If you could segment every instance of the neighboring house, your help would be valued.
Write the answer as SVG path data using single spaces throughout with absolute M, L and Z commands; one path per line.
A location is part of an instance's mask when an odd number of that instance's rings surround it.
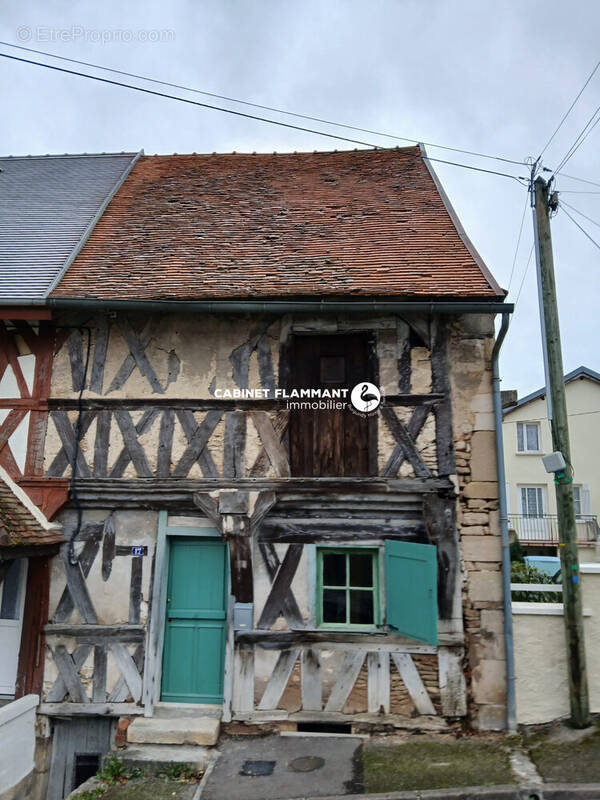
M 35 710 L 41 692 L 44 667 L 45 633 L 44 628 L 48 618 L 48 592 L 51 557 L 56 554 L 64 541 L 58 525 L 49 522 L 20 487 L 15 484 L 4 469 L 0 467 L 0 750 L 0 797 L 20 798 L 33 797 L 34 783 Z
M 48 521 L 67 500 L 69 480 L 47 480 L 44 475 L 44 452 L 48 415 L 48 399 L 55 350 L 73 331 L 57 328 L 45 300 L 82 245 L 116 188 L 135 160 L 135 154 L 120 154 L 112 156 L 60 156 L 0 158 L 0 606 L 0 699 L 22 698 L 3 708 L 0 723 L 0 748 L 6 758 L 7 772 L 0 771 L 0 795 L 20 772 L 22 761 L 12 755 L 27 751 L 26 740 L 15 751 L 13 739 L 29 724 L 32 741 L 34 731 L 24 694 L 41 694 L 45 647 L 44 628 L 48 618 L 50 561 L 64 539 Z M 27 797 L 37 796 L 27 788 Z
M 554 475 L 546 472 L 541 457 L 553 451 L 550 424 L 548 418 L 545 387 L 518 400 L 512 398 L 512 403 L 504 408 L 503 431 L 510 527 L 517 535 L 526 552 L 548 555 L 557 555 L 558 537 Z M 597 514 L 600 507 L 600 467 L 598 461 L 600 446 L 600 374 L 586 367 L 582 366 L 564 376 L 573 472 L 573 486 L 580 556 L 581 561 L 600 561 Z
M 499 532 L 491 369 L 495 314 L 508 311 L 503 294 L 471 244 L 419 148 L 334 153 L 140 157 L 44 302 L 57 332 L 44 441 L 44 480 L 70 483 L 69 503 L 59 516 L 67 542 L 53 563 L 42 713 L 52 721 L 55 737 L 49 800 L 61 797 L 108 747 L 118 717 L 135 718 L 130 730 L 144 731 L 142 715 L 153 716 L 158 704 L 217 705 L 223 723 L 417 727 L 444 730 L 461 716 L 480 729 L 501 729 L 507 719 Z M 356 385 L 355 409 L 347 402 Z

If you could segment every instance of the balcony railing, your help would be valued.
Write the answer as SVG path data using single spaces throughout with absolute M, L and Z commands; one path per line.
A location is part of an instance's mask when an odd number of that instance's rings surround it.
M 521 542 L 551 543 L 559 543 L 559 534 L 558 519 L 556 515 L 543 514 L 538 516 L 528 515 L 509 515 L 509 528 L 515 532 Z M 599 529 L 596 515 L 577 515 L 576 519 L 577 525 L 577 537 L 579 542 L 596 542 L 599 536 Z

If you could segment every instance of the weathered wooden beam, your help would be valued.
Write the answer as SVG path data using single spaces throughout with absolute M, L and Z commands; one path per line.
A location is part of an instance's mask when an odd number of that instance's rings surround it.
M 105 520 L 103 528 L 102 549 L 102 578 L 105 583 L 109 579 L 112 569 L 112 563 L 116 555 L 116 541 L 115 543 L 116 533 L 114 519 L 114 512 L 111 512 Z
M 409 461 L 417 477 L 426 478 L 431 477 L 431 471 L 422 459 L 412 439 L 392 408 L 384 406 L 381 409 L 381 414 L 386 424 L 404 453 L 405 459 Z
M 153 408 L 196 411 L 218 410 L 222 412 L 238 410 L 253 411 L 279 411 L 286 416 L 289 412 L 282 406 L 284 399 L 272 399 L 214 398 L 210 397 L 202 398 L 192 397 L 188 398 L 154 397 L 150 400 L 146 397 L 130 398 L 105 397 L 84 397 L 81 404 L 85 410 L 123 409 L 132 410 Z M 407 407 L 424 405 L 433 406 L 444 400 L 444 394 L 437 392 L 423 394 L 402 393 L 386 395 L 385 402 L 387 406 L 398 407 Z M 71 397 L 50 397 L 47 401 L 49 409 L 77 410 L 79 406 L 79 399 Z
M 92 507 L 103 507 L 115 505 L 132 508 L 139 507 L 143 503 L 145 508 L 185 505 L 192 508 L 192 497 L 197 492 L 208 493 L 231 488 L 243 491 L 268 491 L 312 494 L 340 494 L 357 493 L 368 495 L 437 493 L 441 491 L 455 492 L 454 484 L 447 478 L 412 479 L 384 478 L 274 478 L 214 479 L 205 477 L 201 479 L 179 479 L 175 481 L 168 479 L 77 479 L 76 484 L 79 499 Z
M 417 438 L 422 429 L 427 418 L 431 410 L 430 406 L 423 405 L 417 407 L 412 414 L 406 428 L 407 433 L 411 440 L 416 443 Z M 394 448 L 382 473 L 383 476 L 395 477 L 398 473 L 400 468 L 406 459 L 405 451 L 402 444 L 397 443 Z
M 193 496 L 194 505 L 201 509 L 214 524 L 219 531 L 222 527 L 222 519 L 219 510 L 217 500 L 207 492 L 196 492 Z
M 47 472 L 47 477 L 61 477 L 67 468 L 73 464 L 73 454 L 76 446 L 75 437 L 75 428 L 71 423 L 66 411 L 57 410 L 51 412 L 51 416 L 62 443 L 62 447 L 52 462 Z M 77 445 L 77 457 L 75 470 L 77 477 L 90 478 L 91 472 L 81 449 Z M 78 432 L 80 441 L 84 438 L 96 415 L 95 411 L 82 411 Z
M 359 514 L 354 518 L 308 518 L 304 520 L 295 519 L 291 520 L 281 517 L 270 518 L 262 524 L 258 540 L 266 542 L 281 542 L 310 543 L 322 541 L 349 541 L 375 537 L 379 539 L 392 539 L 421 542 L 427 542 L 423 521 L 419 520 L 387 520 L 362 518 Z
M 368 711 L 372 713 L 384 713 L 386 714 L 390 712 L 390 657 L 388 652 L 369 652 L 367 656 L 368 674 Z
M 77 609 L 84 623 L 89 624 L 97 624 L 97 617 L 87 586 L 80 561 L 72 565 L 70 559 L 67 544 L 61 546 L 60 553 L 67 581 L 67 586 L 72 602 Z M 58 619 L 59 607 L 54 617 Z
M 434 407 L 436 422 L 436 442 L 438 475 L 450 475 L 456 472 L 454 449 L 454 433 L 453 428 L 447 348 L 448 331 L 447 322 L 440 315 L 432 321 L 431 365 L 432 373 L 432 390 L 443 395 L 444 399 Z
M 338 674 L 339 676 L 333 686 L 325 707 L 325 712 L 333 711 L 342 712 L 344 706 L 349 696 L 361 670 L 365 657 L 365 651 L 361 650 L 346 653 L 343 664 Z
M 219 477 L 217 468 L 207 448 L 207 443 L 221 419 L 223 411 L 217 410 L 209 411 L 199 425 L 191 411 L 180 410 L 176 412 L 189 444 L 172 472 L 173 477 L 183 478 L 187 476 L 193 465 L 198 462 L 204 476 L 213 477 Z
M 268 470 L 270 461 L 264 444 L 248 472 L 249 477 L 258 477 L 265 474 Z M 276 435 L 281 442 L 287 430 L 289 421 L 289 411 L 286 409 L 277 409 L 273 422 L 273 427 Z
M 165 408 L 162 413 L 160 425 L 157 461 L 157 477 L 162 478 L 169 478 L 171 467 L 172 450 L 174 430 L 174 408 Z
M 466 683 L 462 665 L 463 652 L 462 648 L 450 649 L 440 646 L 438 654 L 438 666 L 440 695 L 443 715 L 449 717 L 465 716 L 467 712 L 466 695 Z
M 290 590 L 291 584 L 299 564 L 303 550 L 303 544 L 290 544 L 273 582 L 262 612 L 256 627 L 267 629 L 271 627 L 282 612 L 283 602 Z
M 55 717 L 64 716 L 68 717 L 73 716 L 88 716 L 92 717 L 105 716 L 116 717 L 136 715 L 141 715 L 145 712 L 143 708 L 132 703 L 120 702 L 122 703 L 89 703 L 85 704 L 68 702 L 60 703 L 45 702 L 41 704 L 38 710 L 39 714 Z
M 456 501 L 454 497 L 450 497 L 435 495 L 428 495 L 423 497 L 423 515 L 428 538 L 430 543 L 436 546 L 438 573 L 438 611 L 441 619 L 451 619 L 453 615 L 456 582 L 459 578 L 459 567 L 460 559 L 459 555 L 458 536 L 456 525 Z
M 153 391 L 162 394 L 164 390 L 155 372 L 146 355 L 146 349 L 149 343 L 150 339 L 145 337 L 143 339 L 135 333 L 131 327 L 127 318 L 123 316 L 119 316 L 117 320 L 121 333 L 129 348 L 132 357 L 141 374 L 147 379 Z
M 413 640 L 387 633 L 340 633 L 333 631 L 293 631 L 256 630 L 252 631 L 235 631 L 236 644 L 249 647 L 256 645 L 268 650 L 274 650 L 304 646 L 308 646 L 321 649 L 340 650 L 349 650 L 359 648 L 364 651 L 399 652 L 426 654 L 434 654 L 438 651 L 435 646 L 424 644 L 416 644 Z M 462 634 L 448 634 L 440 633 L 438 637 L 440 646 L 461 645 L 464 641 Z
M 107 316 L 101 315 L 95 321 L 94 352 L 93 360 L 90 379 L 90 390 L 101 395 L 103 388 L 104 370 L 106 362 L 109 334 L 109 322 Z
M 225 415 L 225 432 L 223 448 L 223 477 L 232 478 L 241 478 L 245 477 L 246 420 L 246 413 L 238 410 L 236 411 L 228 411 Z
M 67 686 L 60 672 L 59 673 L 57 679 L 47 694 L 47 702 L 52 703 L 62 701 L 68 692 Z M 77 646 L 71 654 L 72 659 L 76 670 L 79 670 L 84 664 L 92 650 L 90 645 L 82 644 Z
M 322 711 L 322 670 L 319 650 L 305 647 L 302 651 L 301 670 L 301 697 L 303 710 Z
M 252 712 L 254 709 L 254 652 L 252 648 L 236 648 L 234 655 L 234 667 L 233 690 L 232 706 L 234 713 Z
M 142 679 L 137 667 L 132 657 L 124 644 L 112 642 L 109 645 L 111 651 L 133 698 L 134 702 L 139 702 L 142 694 Z
M 97 703 L 104 703 L 106 699 L 107 665 L 107 651 L 106 646 L 100 645 L 94 646 L 94 666 L 93 679 L 92 702 Z
M 249 603 L 253 602 L 253 581 L 251 540 L 248 536 L 242 535 L 227 536 L 229 544 L 231 584 L 231 590 L 237 601 L 243 603 Z
M 53 636 L 74 637 L 79 643 L 102 644 L 109 642 L 132 643 L 144 642 L 146 628 L 142 625 L 114 625 L 80 624 L 71 625 L 50 623 L 44 627 L 47 636 Z
M 130 352 L 126 357 L 116 374 L 107 391 L 108 394 L 121 388 L 130 376 L 135 368 L 136 362 L 134 355 Z M 136 335 L 137 346 L 145 351 L 146 348 L 157 331 L 160 324 L 160 315 L 150 315 L 139 335 Z
M 110 442 L 111 414 L 109 410 L 104 409 L 97 412 L 96 433 L 94 445 L 94 455 L 93 470 L 95 476 L 103 478 L 107 476 L 108 470 L 108 457 Z
M 53 657 L 62 679 L 73 702 L 88 703 L 90 702 L 84 687 L 79 678 L 77 670 L 72 657 L 68 652 L 64 645 L 57 645 L 52 652 Z
M 289 460 L 289 456 L 281 442 L 280 436 L 276 431 L 268 415 L 263 411 L 251 411 L 250 415 L 273 468 L 277 476 L 282 477 L 290 477 L 291 473 Z
M 121 433 L 125 447 L 126 454 L 122 451 L 110 473 L 110 477 L 120 477 L 128 463 L 132 462 L 139 477 L 153 478 L 153 473 L 146 456 L 144 450 L 138 440 L 139 435 L 149 429 L 158 413 L 157 408 L 145 412 L 144 424 L 134 425 L 129 413 L 123 409 L 114 409 L 113 414 Z
M 293 628 L 303 628 L 304 624 L 301 613 L 290 586 L 282 601 L 281 611 L 289 626 Z M 259 548 L 272 584 L 280 567 L 280 560 L 272 543 L 264 543 L 259 541 Z
M 123 674 L 121 674 L 107 699 L 109 703 L 120 703 L 126 700 L 129 695 L 129 689 Z M 144 666 L 144 644 L 138 644 L 134 650 L 133 661 L 140 674 L 142 674 Z
M 130 625 L 139 625 L 141 621 L 142 585 L 143 569 L 143 556 L 131 557 L 131 572 L 130 591 L 129 614 L 129 621 Z
M 258 710 L 276 709 L 286 687 L 299 655 L 300 649 L 294 649 L 281 652 L 271 675 L 269 678 L 262 697 L 258 706 Z
M 404 684 L 419 714 L 436 715 L 435 709 L 414 663 L 410 655 L 406 653 L 391 652 L 392 657 Z

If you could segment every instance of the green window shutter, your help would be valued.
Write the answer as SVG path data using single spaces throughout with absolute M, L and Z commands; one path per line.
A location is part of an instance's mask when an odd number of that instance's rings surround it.
M 433 645 L 437 645 L 437 568 L 436 547 L 431 545 L 385 540 L 385 551 L 386 618 L 388 627 L 400 634 Z

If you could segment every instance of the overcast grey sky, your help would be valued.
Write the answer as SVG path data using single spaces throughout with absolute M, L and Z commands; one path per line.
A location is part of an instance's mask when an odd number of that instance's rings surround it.
M 586 0 L 381 0 L 165 0 L 81 2 L 3 0 L 0 31 L 3 40 L 226 95 L 422 140 L 518 159 L 537 155 L 600 57 L 600 4 Z M 352 147 L 320 136 L 288 130 L 0 59 L 4 119 L 0 129 L 0 153 L 8 155 L 145 149 L 145 153 L 318 150 Z M 470 237 L 500 283 L 507 289 L 527 191 L 516 181 L 436 163 L 435 167 Z M 597 349 L 600 327 L 600 252 L 561 211 L 552 221 L 565 371 L 584 364 L 600 372 Z M 520 395 L 542 386 L 543 377 L 534 262 L 532 258 L 502 357 L 503 388 L 518 388 Z M 549 167 L 557 164 L 600 103 L 600 69 L 543 158 Z M 600 125 L 564 168 L 567 173 L 600 183 Z M 516 300 L 532 241 L 529 208 L 508 299 Z M 430 155 L 524 176 L 525 168 L 429 149 Z M 572 194 L 562 198 L 600 223 L 600 194 Z M 600 188 L 564 178 L 557 185 L 561 191 L 600 192 Z M 600 228 L 573 214 L 599 243 Z M 389 146 L 391 140 L 357 135 L 375 144 Z

